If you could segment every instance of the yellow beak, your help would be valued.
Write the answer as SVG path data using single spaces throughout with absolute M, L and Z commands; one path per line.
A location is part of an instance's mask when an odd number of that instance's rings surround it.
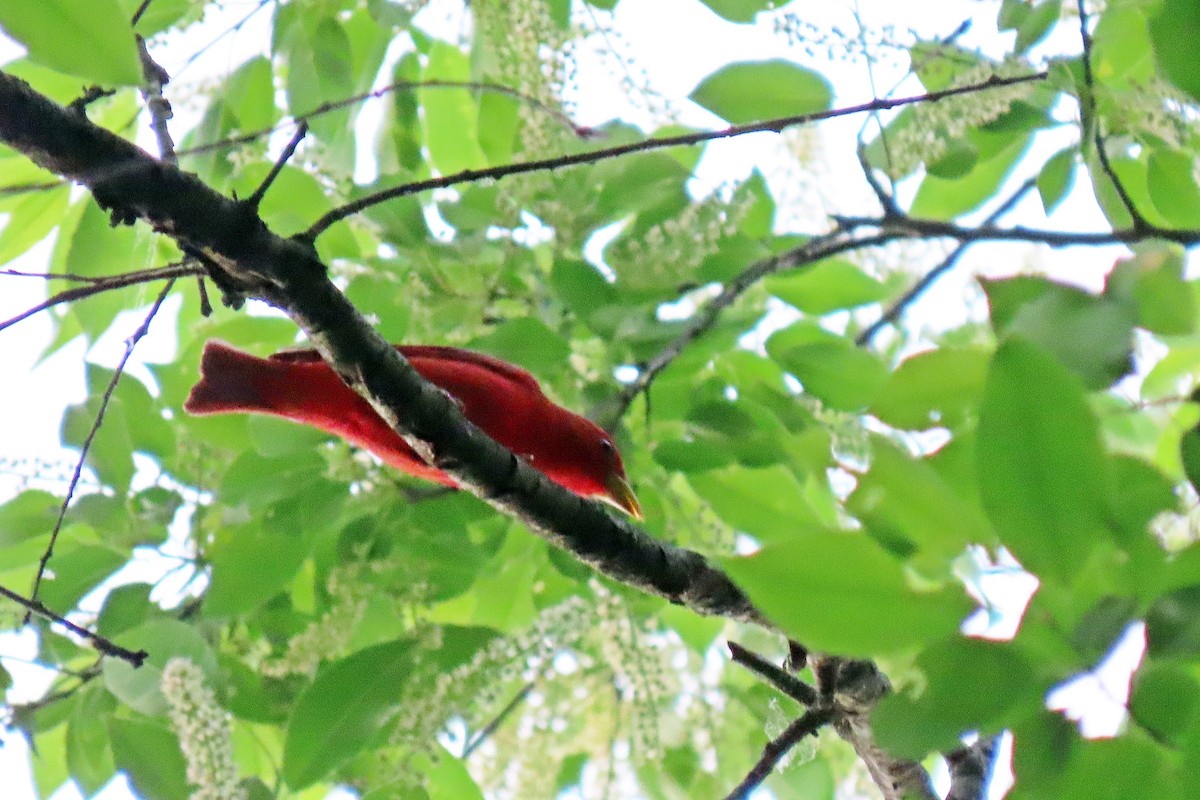
M 617 473 L 613 473 L 609 477 L 606 484 L 609 494 L 601 498 L 628 514 L 635 520 L 643 519 L 641 508 L 636 496 L 626 479 Z

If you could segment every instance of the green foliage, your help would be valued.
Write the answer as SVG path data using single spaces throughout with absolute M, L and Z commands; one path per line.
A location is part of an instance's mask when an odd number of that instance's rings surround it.
M 291 237 L 341 205 L 417 180 L 630 144 L 634 153 L 396 197 L 335 224 L 313 244 L 337 283 L 389 340 L 466 346 L 523 365 L 558 403 L 589 414 L 624 408 L 612 427 L 654 538 L 698 551 L 725 569 L 778 630 L 816 650 L 877 661 L 896 689 L 872 709 L 872 733 L 890 755 L 918 760 L 958 748 L 966 735 L 1013 734 L 1014 798 L 1181 798 L 1200 780 L 1200 559 L 1194 506 L 1200 481 L 1200 290 L 1185 247 L 1200 228 L 1197 13 L 1192 0 L 1121 0 L 1093 14 L 1092 85 L 1086 83 L 1076 14 L 1056 0 L 1001 0 L 995 61 L 946 31 L 905 44 L 816 30 L 787 5 L 758 0 L 703 0 L 687 10 L 736 35 L 758 25 L 804 46 L 712 68 L 686 98 L 732 125 L 824 112 L 860 96 L 820 48 L 884 69 L 897 51 L 925 90 L 981 89 L 883 112 L 863 137 L 867 166 L 897 184 L 898 216 L 855 228 L 865 190 L 853 143 L 787 130 L 779 153 L 723 183 L 710 179 L 719 149 L 655 147 L 653 139 L 696 132 L 656 105 L 660 74 L 623 89 L 633 106 L 592 129 L 574 129 L 572 112 L 593 91 L 577 53 L 624 40 L 609 30 L 614 0 L 473 1 L 448 39 L 417 15 L 419 3 L 293 0 L 265 5 L 271 32 L 262 54 L 233 50 L 223 74 L 167 84 L 182 167 L 226 195 L 253 195 L 301 115 L 310 131 L 256 208 L 272 232 Z M 142 798 L 196 797 L 203 764 L 221 764 L 249 800 L 319 798 L 341 785 L 369 798 L 616 796 L 623 787 L 651 799 L 726 796 L 798 710 L 755 676 L 719 660 L 729 639 L 778 657 L 778 639 L 617 584 L 474 498 L 407 478 L 322 432 L 264 416 L 191 417 L 182 410 L 205 342 L 217 338 L 262 355 L 296 344 L 296 326 L 253 305 L 203 315 L 195 280 L 179 280 L 147 336 L 165 343 L 163 360 L 114 378 L 109 353 L 136 328 L 162 284 L 137 284 L 62 303 L 39 316 L 49 332 L 42 358 L 81 352 L 80 397 L 44 399 L 62 410 L 61 442 L 76 455 L 87 445 L 80 485 L 63 515 L 39 601 L 122 646 L 150 653 L 139 670 L 35 619 L 38 662 L 58 671 L 47 697 L 30 705 L 10 697 L 11 723 L 31 741 L 35 789 L 46 798 L 69 779 L 92 795 L 121 772 Z M 29 53 L 2 68 L 62 104 L 93 82 L 119 91 L 87 105 L 88 119 L 130 139 L 144 128 L 135 32 L 159 49 L 192 46 L 196 23 L 231 5 L 195 0 L 155 0 L 132 26 L 139 0 L 0 0 L 0 27 Z M 0 265 L 48 273 L 47 295 L 182 259 L 178 243 L 148 225 L 114 225 L 109 210 L 8 148 L 0 151 Z M 1088 272 L 1085 246 L 1026 254 L 978 240 L 958 266 L 990 277 L 905 295 L 941 258 L 905 241 L 945 220 L 968 230 L 1030 180 L 1048 221 L 1028 222 L 1030 199 L 996 222 L 1012 239 L 1050 242 L 1080 206 L 1121 231 L 1122 253 Z M 0 586 L 30 587 L 63 505 L 64 482 L 45 468 L 27 475 L 0 450 L 0 473 L 18 488 L 0 499 Z M 1144 630 L 1146 652 L 1132 678 L 1127 720 L 1106 739 L 1088 739 L 1045 699 Z M 832 798 L 851 772 L 851 756 L 825 735 L 766 781 L 777 797 Z M 669 362 L 625 408 L 621 382 L 666 352 Z M 176 658 L 194 665 L 202 685 L 181 688 L 162 678 Z M 839 245 L 868 229 L 892 240 L 869 254 Z M 855 337 L 896 303 L 895 321 L 864 347 Z M 696 330 L 697 312 L 724 288 L 717 316 Z M 815 209 L 796 199 L 813 183 L 830 205 Z M 5 661 L 0 688 L 21 688 L 20 668 Z M 826 243 L 825 256 L 795 265 L 794 254 Z M 1026 604 L 1017 575 L 1037 587 Z M 1045 80 L 1005 84 L 1044 69 Z
M 32 59 L 46 66 L 98 83 L 114 83 L 122 85 L 136 85 L 140 80 L 139 60 L 131 26 L 117 0 L 96 0 L 80 6 L 68 0 L 13 0 L 0 9 L 0 28 L 26 47 Z M 87 47 L 78 46 L 83 41 L 89 42 Z

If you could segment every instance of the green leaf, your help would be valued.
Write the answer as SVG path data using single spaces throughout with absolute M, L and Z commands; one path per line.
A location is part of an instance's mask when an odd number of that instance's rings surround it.
M 1198 311 L 1196 297 L 1189 283 L 1184 279 L 1185 259 L 1183 251 L 1176 246 L 1164 245 L 1136 247 L 1134 258 L 1119 260 L 1110 274 L 1105 294 L 1134 305 L 1137 310 L 1137 324 L 1149 331 L 1166 336 L 1180 336 L 1193 333 L 1196 329 Z
M 429 149 L 431 161 L 441 173 L 446 174 L 487 166 L 487 160 L 479 143 L 478 128 L 478 106 L 467 89 L 436 87 L 418 89 L 418 96 L 423 109 L 424 137 Z M 459 48 L 444 42 L 435 42 L 422 75 L 422 81 L 471 81 L 470 66 L 466 57 Z
M 990 544 L 996 537 L 981 509 L 973 502 L 957 495 L 925 460 L 911 458 L 882 438 L 875 438 L 873 447 L 871 469 L 864 475 L 859 476 L 858 485 L 847 501 L 847 509 L 862 521 L 868 532 L 885 546 L 896 542 L 902 556 L 914 549 L 934 558 L 944 569 L 969 543 Z
M 281 592 L 294 576 L 311 550 L 314 537 L 308 527 L 297 531 L 284 531 L 250 523 L 245 525 L 231 526 L 207 553 L 212 569 L 211 584 L 206 594 L 202 612 L 206 618 L 219 619 L 249 612 Z
M 115 769 L 113 755 L 110 748 L 107 725 L 112 711 L 116 704 L 111 694 L 98 681 L 84 686 L 68 725 L 67 746 L 67 764 L 72 776 L 89 796 L 97 792 L 113 777 Z
M 981 158 L 967 174 L 953 179 L 945 179 L 929 173 L 923 178 L 909 212 L 914 216 L 949 220 L 976 209 L 994 195 L 1026 150 L 1033 137 L 1026 133 L 1016 134 L 1006 133 L 1003 140 L 1008 143 L 990 158 Z
M 47 575 L 40 592 L 40 598 L 46 606 L 61 613 L 65 613 L 74 608 L 78 601 L 126 562 L 126 556 L 106 546 L 83 545 L 56 554 L 50 565 L 53 574 Z
M 40 241 L 59 224 L 67 207 L 70 191 L 68 187 L 62 186 L 46 190 L 35 191 L 17 202 L 8 212 L 8 220 L 0 236 L 0 266 L 26 252 L 35 244 Z
M 740 466 L 733 466 L 722 469 L 690 474 L 687 479 L 697 493 L 707 500 L 719 516 L 732 526 L 754 536 L 764 543 L 790 539 L 803 529 L 823 523 L 820 516 L 806 500 L 806 489 L 789 470 L 781 466 L 753 469 Z
M 189 625 L 174 619 L 151 620 L 118 636 L 116 642 L 134 651 L 145 649 L 149 655 L 141 667 L 137 669 L 127 662 L 113 658 L 103 659 L 102 670 L 105 685 L 112 694 L 135 710 L 148 716 L 158 716 L 166 713 L 167 705 L 160 691 L 161 674 L 168 661 L 176 657 L 187 658 L 203 670 L 208 680 L 216 682 L 217 664 L 214 652 L 198 631 Z
M 702 80 L 689 96 L 691 100 L 734 125 L 787 116 L 796 116 L 827 110 L 832 102 L 832 89 L 822 75 L 785 60 L 754 61 L 728 64 Z
M 1142 665 L 1135 677 L 1130 703 L 1130 710 L 1140 726 L 1147 728 L 1158 738 L 1178 747 L 1186 737 L 1195 743 L 1195 736 L 1200 734 L 1200 685 L 1191 671 L 1175 665 L 1150 662 Z
M 48 535 L 51 531 L 63 500 L 42 490 L 28 489 L 0 505 L 0 550 L 41 535 Z
M 490 353 L 518 365 L 531 372 L 549 378 L 562 374 L 571 351 L 569 343 L 560 335 L 534 317 L 521 317 L 503 322 L 489 333 L 470 342 L 470 348 Z
M 1190 177 L 1196 162 L 1194 153 L 1161 147 L 1151 150 L 1147 171 L 1147 183 L 1149 195 L 1155 209 L 1173 226 L 1179 228 L 1194 228 L 1200 225 L 1200 189 Z
M 917 665 L 924 675 L 923 690 L 918 697 L 907 693 L 891 693 L 879 703 L 871 717 L 871 725 L 881 747 L 894 757 L 920 760 L 933 750 L 948 752 L 961 746 L 961 735 L 976 731 L 981 737 L 998 733 L 1006 724 L 1006 714 L 1019 705 L 1037 706 L 1043 688 L 1034 683 L 1034 666 L 1015 648 L 1008 644 L 960 638 L 933 645 L 918 658 Z
M 977 438 L 977 473 L 983 504 L 1004 545 L 1014 552 L 1023 565 L 1044 579 L 1050 578 L 1069 583 L 1094 547 L 1108 538 L 1105 522 L 1107 465 L 1099 439 L 1098 426 L 1079 383 L 1045 351 L 1023 340 L 1010 339 L 996 351 L 986 382 Z
M 1078 152 L 1077 148 L 1073 146 L 1061 150 L 1045 162 L 1035 181 L 1046 216 L 1051 214 L 1067 195 L 1074 181 L 1076 160 Z
M 1019 277 L 1010 279 L 983 282 L 997 333 L 1008 336 L 1017 335 L 1040 346 L 1057 357 L 1061 364 L 1077 375 L 1089 390 L 1105 389 L 1132 370 L 1133 328 L 1137 320 L 1135 304 L 1110 296 L 1096 297 L 1078 289 L 1039 278 Z
M 180 22 L 198 19 L 202 12 L 195 0 L 155 0 L 142 8 L 136 27 L 137 32 L 146 39 L 173 26 L 177 27 Z M 129 19 L 143 4 L 142 0 L 120 0 L 122 8 Z
M 380 732 L 395 712 L 394 704 L 402 694 L 412 669 L 411 642 L 398 640 L 363 650 L 330 665 L 299 695 L 287 726 L 283 755 L 283 777 L 291 788 L 301 789 L 313 784 L 339 764 L 356 754 Z
M 893 372 L 877 395 L 869 411 L 883 422 L 896 428 L 917 430 L 940 426 L 956 430 L 972 421 L 977 415 L 990 353 L 978 348 L 964 349 L 942 347 L 909 357 Z
M 1148 21 L 1154 53 L 1160 69 L 1178 88 L 1191 95 L 1193 99 L 1200 100 L 1200 66 L 1195 57 L 1193 43 L 1200 40 L 1200 7 L 1191 0 L 1162 0 L 1158 7 L 1158 13 Z
M 884 285 L 847 260 L 834 258 L 823 260 L 807 268 L 782 275 L 769 277 L 764 284 L 767 291 L 800 310 L 810 314 L 821 315 L 838 310 L 852 308 L 879 301 L 888 294 Z
M 716 14 L 727 20 L 738 23 L 747 23 L 752 22 L 758 13 L 775 8 L 776 4 L 775 0 L 700 0 Z
M 187 767 L 177 738 L 165 724 L 141 718 L 129 719 L 114 717 L 107 721 L 113 757 L 117 767 L 127 775 L 132 786 L 140 796 L 157 800 L 188 800 L 190 793 L 186 777 Z
M 958 587 L 932 591 L 918 591 L 909 586 L 903 566 L 871 539 L 859 533 L 809 531 L 768 546 L 749 558 L 724 558 L 721 562 L 736 582 L 746 591 L 753 603 L 789 635 L 812 649 L 854 656 L 876 656 L 943 639 L 955 632 L 972 606 Z
M 471 776 L 462 760 L 453 756 L 442 747 L 438 746 L 428 767 L 422 770 L 426 778 L 426 787 L 430 800 L 483 800 L 484 796 L 479 787 Z
M 766 345 L 767 352 L 777 363 L 800 381 L 806 393 L 819 398 L 832 408 L 847 411 L 861 411 L 872 402 L 888 378 L 888 368 L 875 353 L 857 347 L 848 339 L 831 334 L 808 322 L 800 322 L 771 336 Z
M 86 457 L 86 462 L 95 472 L 101 483 L 112 487 L 119 495 L 127 492 L 134 472 L 133 451 L 129 428 L 121 401 L 113 396 L 105 409 L 103 422 L 92 439 Z M 95 425 L 103 400 L 99 397 L 92 397 L 83 404 L 68 406 L 64 414 L 61 435 L 64 444 L 81 448 Z
M 1014 47 L 1016 53 L 1024 53 L 1045 38 L 1059 18 L 1062 8 L 1062 3 L 1057 0 L 1041 0 L 1040 4 L 1036 5 L 1018 27 L 1016 41 Z
M 31 59 L 50 67 L 100 84 L 137 85 L 141 80 L 141 70 L 132 27 L 116 0 L 91 0 L 81 3 L 71 0 L 7 0 L 0 4 L 0 28 L 27 48 Z
M 1145 617 L 1147 632 L 1147 653 L 1154 658 L 1195 658 L 1200 652 L 1200 585 L 1193 585 L 1176 590 L 1159 598 L 1150 608 Z

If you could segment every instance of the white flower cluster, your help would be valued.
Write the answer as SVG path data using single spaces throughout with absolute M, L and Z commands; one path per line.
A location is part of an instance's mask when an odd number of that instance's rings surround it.
M 935 162 L 946 153 L 948 142 L 961 138 L 972 129 L 994 121 L 1008 111 L 1015 102 L 1028 96 L 1034 91 L 1034 83 L 1027 82 L 1009 85 L 987 86 L 974 92 L 916 105 L 910 123 L 888 138 L 889 163 L 886 171 L 894 181 L 910 174 L 923 164 Z M 985 84 L 991 78 L 1008 78 L 1030 73 L 1028 65 L 1018 60 L 1007 60 L 996 64 L 982 64 L 964 71 L 951 83 L 951 88 Z
M 785 13 L 774 17 L 772 30 L 786 39 L 789 45 L 799 48 L 807 57 L 826 61 L 856 63 L 869 61 L 873 64 L 885 63 L 895 65 L 902 63 L 915 36 L 911 31 L 903 31 L 892 25 L 875 28 L 864 27 L 852 32 L 846 32 L 835 26 L 825 30 L 796 13 Z
M 605 259 L 618 275 L 618 279 L 634 287 L 656 287 L 691 280 L 694 269 L 716 251 L 721 239 L 734 233 L 750 208 L 751 203 L 748 195 L 729 199 L 735 191 L 713 193 L 698 201 L 690 203 L 679 213 L 654 225 L 638 238 L 624 238 L 613 245 L 605 255 Z
M 309 624 L 304 630 L 289 640 L 286 652 L 278 658 L 265 661 L 258 667 L 262 674 L 271 677 L 283 677 L 290 674 L 313 675 L 321 662 L 339 656 L 349 643 L 366 611 L 369 597 L 377 591 L 375 583 L 368 579 L 368 574 L 388 571 L 396 567 L 390 560 L 363 560 L 340 565 L 332 570 L 326 583 L 326 587 L 332 599 L 329 609 L 318 619 Z
M 170 660 L 162 671 L 160 689 L 167 702 L 172 727 L 178 737 L 187 766 L 186 780 L 194 787 L 189 800 L 242 800 L 246 795 L 239 785 L 231 738 L 231 717 L 218 703 L 214 693 L 205 685 L 203 671 L 189 659 L 176 657 Z

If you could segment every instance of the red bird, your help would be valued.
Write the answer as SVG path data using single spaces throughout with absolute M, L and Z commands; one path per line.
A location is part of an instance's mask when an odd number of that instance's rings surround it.
M 535 379 L 523 369 L 493 357 L 453 347 L 408 345 L 396 347 L 421 375 L 453 396 L 459 403 L 465 416 L 490 436 L 562 486 L 579 495 L 603 500 L 640 519 L 640 506 L 626 478 L 622 459 L 605 431 L 588 420 L 557 405 L 544 395 Z M 315 350 L 283 351 L 264 360 L 216 340 L 207 342 L 201 359 L 201 379 L 193 388 L 183 407 L 191 414 L 258 413 L 281 417 L 334 434 L 377 455 L 382 461 L 406 473 L 455 487 L 452 477 L 423 461 L 362 397 L 346 386 Z

